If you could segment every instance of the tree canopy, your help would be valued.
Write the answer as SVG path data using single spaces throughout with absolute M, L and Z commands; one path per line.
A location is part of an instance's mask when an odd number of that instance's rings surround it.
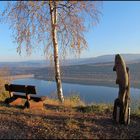
M 25 47 L 28 54 L 31 54 L 33 48 L 38 47 L 39 45 L 44 48 L 44 51 L 47 57 L 49 58 L 53 56 L 52 46 L 51 27 L 51 21 L 50 23 L 51 18 L 50 16 L 49 1 L 20 1 L 14 2 L 16 1 L 10 2 L 12 1 L 8 2 L 7 1 L 7 5 L 2 14 L 5 20 L 6 19 L 10 24 L 10 26 L 13 30 L 14 34 L 14 40 L 17 44 L 18 45 L 17 50 L 18 53 L 21 53 L 22 48 Z M 63 57 L 67 55 L 67 52 L 71 52 L 76 54 L 80 54 L 80 52 L 84 49 L 88 47 L 84 36 L 84 32 L 86 32 L 88 28 L 87 27 L 91 25 L 95 25 L 99 20 L 99 15 L 101 14 L 98 9 L 99 5 L 100 7 L 100 2 L 92 1 L 53 1 L 51 2 L 55 2 L 57 11 L 57 26 L 56 24 L 59 49 L 59 53 Z

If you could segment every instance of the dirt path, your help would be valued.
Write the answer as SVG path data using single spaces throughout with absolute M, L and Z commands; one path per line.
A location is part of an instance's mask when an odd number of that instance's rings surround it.
M 0 106 L 0 139 L 59 139 L 108 139 L 129 138 L 127 139 L 134 138 L 140 138 L 140 117 L 132 116 L 131 117 L 131 122 L 129 126 L 120 125 L 114 124 L 112 120 L 112 116 L 110 112 L 102 113 L 94 114 L 96 113 L 85 113 L 77 112 L 72 109 L 68 108 L 61 108 L 57 106 L 47 105 L 46 104 L 46 109 L 42 110 L 25 110 L 18 108 L 12 107 Z

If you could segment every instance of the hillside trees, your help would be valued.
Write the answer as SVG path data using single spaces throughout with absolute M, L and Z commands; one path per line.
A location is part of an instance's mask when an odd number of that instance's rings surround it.
M 98 22 L 99 18 L 98 18 L 100 13 L 98 10 L 99 2 L 87 1 L 16 1 L 12 2 L 7 2 L 7 5 L 2 13 L 2 21 L 10 22 L 10 26 L 13 30 L 14 34 L 14 39 L 17 44 L 17 52 L 21 54 L 22 48 L 26 48 L 27 54 L 31 54 L 34 47 L 44 47 L 44 52 L 49 59 L 53 57 L 55 69 L 55 76 L 57 87 L 58 98 L 62 103 L 64 100 L 62 86 L 61 79 L 59 59 L 61 57 L 65 57 L 69 52 L 72 54 L 80 54 L 83 49 L 87 48 L 87 43 L 84 34 L 87 30 L 89 25 L 94 25 Z

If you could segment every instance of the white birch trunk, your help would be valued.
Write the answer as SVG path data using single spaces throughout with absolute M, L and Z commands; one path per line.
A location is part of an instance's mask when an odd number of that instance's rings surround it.
M 61 102 L 64 102 L 64 100 L 62 86 L 60 71 L 59 59 L 58 54 L 58 46 L 57 35 L 57 31 L 56 27 L 57 23 L 57 11 L 55 2 L 56 3 L 54 0 L 53 2 L 49 1 L 50 10 L 51 20 L 52 36 L 53 45 L 54 49 L 54 56 L 55 72 L 55 77 L 57 86 L 57 90 L 58 98 Z

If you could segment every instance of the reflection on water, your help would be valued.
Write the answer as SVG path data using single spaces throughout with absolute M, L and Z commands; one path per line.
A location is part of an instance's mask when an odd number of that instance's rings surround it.
M 95 103 L 109 103 L 113 104 L 115 99 L 117 98 L 118 94 L 118 88 L 109 87 L 99 86 L 87 85 L 71 84 L 67 83 L 63 83 L 63 88 L 64 96 L 77 95 L 79 95 L 81 99 L 82 100 L 86 103 L 88 104 Z M 17 79 L 19 80 L 15 80 L 11 83 L 17 84 L 34 85 L 36 86 L 37 94 L 40 95 L 56 98 L 54 97 L 57 97 L 56 92 L 56 83 L 54 82 L 41 80 L 33 79 Z M 133 101 L 139 100 L 140 102 L 140 89 L 131 88 L 131 92 L 130 93 L 131 97 L 131 101 L 136 104 L 137 103 Z

